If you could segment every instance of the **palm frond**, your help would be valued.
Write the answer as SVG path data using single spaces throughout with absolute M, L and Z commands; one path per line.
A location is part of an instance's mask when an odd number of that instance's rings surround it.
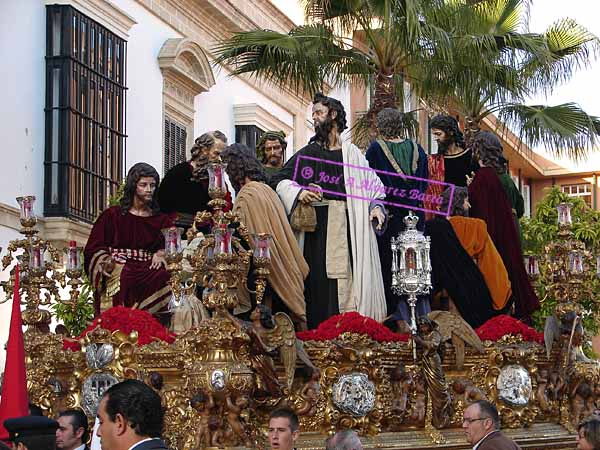
M 231 76 L 246 74 L 277 84 L 290 86 L 297 91 L 315 92 L 322 90 L 324 82 L 343 83 L 350 81 L 366 82 L 372 70 L 369 56 L 358 50 L 349 46 L 333 34 L 330 29 L 320 24 L 313 24 L 295 28 L 286 34 L 268 30 L 257 30 L 235 34 L 232 38 L 220 42 L 212 50 L 215 55 L 215 64 L 232 66 Z
M 516 131 L 522 141 L 532 146 L 543 145 L 554 155 L 559 157 L 566 156 L 576 161 L 586 156 L 589 150 L 600 142 L 600 118 L 589 115 L 573 102 L 552 106 L 512 104 L 501 105 L 498 109 L 499 119 Z

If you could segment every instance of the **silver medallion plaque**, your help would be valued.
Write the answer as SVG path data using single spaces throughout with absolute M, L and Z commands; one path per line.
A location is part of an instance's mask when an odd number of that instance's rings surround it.
M 103 368 L 112 362 L 114 358 L 114 349 L 112 344 L 104 343 L 94 343 L 86 346 L 86 361 L 88 365 L 91 369 L 99 369 Z
M 101 399 L 105 391 L 113 385 L 119 382 L 119 380 L 109 373 L 96 373 L 91 375 L 84 381 L 82 389 L 82 395 L 81 406 L 85 413 L 90 417 L 95 417 L 97 414 L 97 410 Z
M 514 364 L 503 367 L 497 379 L 497 387 L 500 398 L 509 403 L 518 406 L 524 406 L 528 404 L 532 391 L 532 384 L 529 372 L 522 366 Z
M 332 399 L 336 407 L 341 410 L 354 416 L 361 417 L 365 416 L 374 408 L 376 393 L 374 382 L 370 381 L 367 375 L 363 373 L 353 373 L 342 375 L 333 386 Z

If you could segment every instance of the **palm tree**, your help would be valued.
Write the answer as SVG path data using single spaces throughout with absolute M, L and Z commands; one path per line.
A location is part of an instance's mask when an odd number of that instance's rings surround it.
M 547 92 L 566 80 L 598 50 L 598 40 L 574 21 L 562 20 L 542 34 L 526 32 L 529 0 L 304 0 L 307 17 L 312 23 L 294 28 L 287 34 L 264 29 L 239 33 L 215 47 L 216 63 L 233 66 L 232 75 L 249 74 L 277 83 L 290 85 L 298 91 L 313 92 L 321 90 L 326 83 L 335 85 L 353 83 L 374 86 L 373 103 L 362 124 L 372 127 L 376 113 L 385 107 L 403 105 L 403 81 L 407 81 L 424 102 L 437 109 L 453 109 L 465 116 L 470 130 L 476 131 L 486 115 L 494 113 L 521 131 L 521 137 L 529 144 L 552 144 L 558 153 L 564 148 L 571 157 L 581 157 L 587 145 L 594 144 L 600 131 L 600 122 L 572 104 L 551 107 L 523 105 L 524 99 L 535 94 Z
M 597 144 L 600 133 L 600 119 L 589 115 L 574 103 L 555 105 L 525 105 L 527 98 L 548 94 L 560 84 L 569 80 L 576 70 L 588 65 L 599 49 L 599 39 L 571 19 L 560 19 L 541 34 L 527 32 L 530 2 L 523 0 L 485 0 L 471 6 L 457 8 L 457 14 L 439 16 L 436 25 L 450 30 L 455 38 L 451 57 L 437 73 L 422 72 L 421 81 L 417 86 L 429 102 L 455 111 L 464 117 L 467 138 L 478 131 L 484 118 L 494 113 L 503 124 L 508 124 L 529 145 L 543 145 L 559 156 L 566 155 L 573 159 L 584 157 L 588 148 Z M 486 70 L 481 70 L 481 61 L 487 61 Z
M 367 123 L 371 124 L 376 113 L 387 106 L 395 107 L 403 102 L 403 80 L 413 83 L 419 81 L 412 78 L 413 68 L 436 70 L 436 58 L 451 58 L 451 36 L 444 30 L 432 25 L 422 19 L 436 9 L 436 1 L 422 0 L 305 0 L 306 16 L 312 23 L 294 28 L 286 34 L 268 30 L 256 30 L 234 34 L 232 38 L 222 42 L 214 49 L 217 63 L 233 66 L 232 75 L 249 74 L 277 83 L 291 86 L 298 91 L 313 92 L 322 91 L 326 84 L 336 85 L 354 83 L 365 85 L 374 84 L 374 103 L 366 116 Z

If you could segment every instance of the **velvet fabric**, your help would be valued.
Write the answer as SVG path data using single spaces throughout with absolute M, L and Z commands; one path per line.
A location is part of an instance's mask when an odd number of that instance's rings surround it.
M 164 239 L 161 229 L 170 227 L 173 223 L 173 216 L 161 213 L 148 217 L 137 216 L 127 212 L 123 213 L 121 206 L 114 206 L 104 211 L 95 222 L 84 250 L 84 267 L 94 288 L 96 314 L 100 314 L 100 298 L 106 289 L 106 278 L 101 271 L 101 263 L 112 257 L 117 263 L 112 274 L 120 273 L 112 300 L 112 306 L 138 307 L 154 314 L 165 311 L 170 293 L 167 284 L 170 277 L 166 268 L 150 269 L 151 255 L 164 248 Z M 127 253 L 119 250 L 132 250 L 133 256 L 128 257 Z
M 495 315 L 492 305 L 492 297 L 481 272 L 473 260 L 462 246 L 450 222 L 446 218 L 437 217 L 426 222 L 425 227 L 425 235 L 430 236 L 431 240 L 430 256 L 432 269 L 432 280 L 434 291 L 446 290 L 464 319 L 474 329 L 480 326 Z
M 524 265 L 520 242 L 509 200 L 494 168 L 482 167 L 477 172 L 472 182 L 468 188 L 471 207 L 470 213 L 472 217 L 479 218 L 486 222 L 489 234 L 503 260 L 511 283 L 517 317 L 528 321 L 532 313 L 540 307 L 539 301 L 529 281 Z

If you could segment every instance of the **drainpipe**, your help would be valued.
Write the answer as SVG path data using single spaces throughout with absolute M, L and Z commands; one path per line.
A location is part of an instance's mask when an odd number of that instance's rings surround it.
M 597 190 L 598 180 L 598 176 L 595 172 L 593 175 L 593 180 L 592 199 L 592 205 L 594 210 L 597 210 Z
M 522 170 L 520 167 L 518 170 L 518 188 L 521 193 L 522 191 L 523 184 L 522 175 Z

